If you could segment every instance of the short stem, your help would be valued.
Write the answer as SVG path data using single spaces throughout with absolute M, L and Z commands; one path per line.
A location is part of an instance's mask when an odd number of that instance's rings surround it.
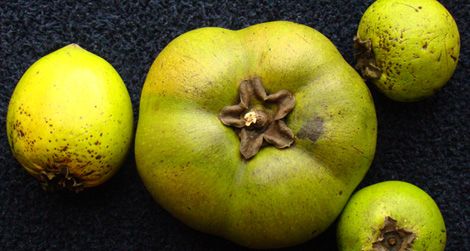
M 272 121 L 272 116 L 268 116 L 270 114 L 263 109 L 256 108 L 258 109 L 253 109 L 246 113 L 243 117 L 243 118 L 245 122 L 245 126 L 248 127 L 252 126 L 256 128 L 262 128 L 271 123 Z
M 245 125 L 246 126 L 250 126 L 252 124 L 256 124 L 257 120 L 256 112 L 255 111 L 251 111 L 249 112 L 244 115 Z

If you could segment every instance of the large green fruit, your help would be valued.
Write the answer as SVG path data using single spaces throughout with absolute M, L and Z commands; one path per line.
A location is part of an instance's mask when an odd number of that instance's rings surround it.
M 446 230 L 444 221 L 439 209 L 435 202 L 426 192 L 411 184 L 399 181 L 387 181 L 366 187 L 353 195 L 341 215 L 337 230 L 339 251 L 346 251 L 443 251 L 446 243 Z
M 355 40 L 357 63 L 356 67 L 360 70 L 363 76 L 371 80 L 386 96 L 398 101 L 416 101 L 432 95 L 443 87 L 451 77 L 456 67 L 460 49 L 460 40 L 458 28 L 451 14 L 437 0 L 378 0 L 367 9 L 360 22 Z
M 135 148 L 137 167 L 145 185 L 157 202 L 176 217 L 196 229 L 224 237 L 245 246 L 259 248 L 283 247 L 306 241 L 326 229 L 338 215 L 352 192 L 364 176 L 373 158 L 376 140 L 376 120 L 374 106 L 369 92 L 362 79 L 345 61 L 330 41 L 314 29 L 294 23 L 278 21 L 256 25 L 237 31 L 220 28 L 205 28 L 193 30 L 176 38 L 158 56 L 150 69 L 142 92 Z
M 103 183 L 115 173 L 124 160 L 132 141 L 133 125 L 133 117 L 131 101 L 125 85 L 119 75 L 111 65 L 103 59 L 83 49 L 77 45 L 72 44 L 46 55 L 37 61 L 26 71 L 18 83 L 10 100 L 6 124 L 9 143 L 13 154 L 27 171 L 39 180 L 45 189 L 65 188 L 76 191 Z

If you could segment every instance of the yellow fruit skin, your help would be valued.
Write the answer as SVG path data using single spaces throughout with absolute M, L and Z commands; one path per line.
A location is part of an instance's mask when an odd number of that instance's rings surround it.
M 238 31 L 212 27 L 190 31 L 173 40 L 158 56 L 150 69 L 142 91 L 135 146 L 137 168 L 146 187 L 158 203 L 176 217 L 196 229 L 224 237 L 244 246 L 255 248 L 279 248 L 301 243 L 321 233 L 334 221 L 354 189 L 363 177 L 374 157 L 376 138 L 376 120 L 373 102 L 369 92 L 361 77 L 346 62 L 331 42 L 320 33 L 309 27 L 289 22 L 278 21 L 254 25 Z M 240 141 L 233 129 L 222 124 L 217 116 L 223 107 L 237 103 L 240 81 L 259 76 L 269 93 L 285 89 L 291 91 L 296 99 L 296 105 L 286 121 L 296 136 L 295 146 L 281 150 L 274 147 L 264 147 L 249 161 L 240 157 Z
M 453 74 L 457 64 L 460 50 L 460 38 L 457 26 L 452 16 L 437 0 L 378 0 L 367 9 L 360 22 L 357 34 L 362 41 L 370 40 L 377 65 L 382 71 L 380 78 L 371 80 L 385 95 L 394 100 L 406 102 L 419 100 L 432 95 L 443 87 Z
M 376 241 L 384 224 L 385 217 L 390 217 L 397 221 L 398 227 L 413 232 L 416 236 L 411 245 L 411 251 L 444 251 L 446 242 L 446 229 L 444 220 L 438 207 L 432 198 L 424 191 L 412 184 L 400 181 L 386 181 L 363 188 L 353 195 L 344 210 L 339 220 L 337 229 L 338 239 L 338 246 L 340 251 L 377 251 L 372 248 L 372 243 Z
M 12 153 L 26 170 L 40 181 L 46 187 L 57 185 L 52 183 L 62 182 L 60 186 L 75 190 L 98 185 L 104 182 L 114 174 L 122 163 L 130 146 L 133 132 L 133 116 L 130 98 L 122 79 L 112 66 L 103 59 L 83 49 L 77 45 L 71 44 L 41 58 L 26 71 L 18 83 L 10 100 L 7 117 L 7 133 Z M 72 180 L 65 181 L 66 177 Z

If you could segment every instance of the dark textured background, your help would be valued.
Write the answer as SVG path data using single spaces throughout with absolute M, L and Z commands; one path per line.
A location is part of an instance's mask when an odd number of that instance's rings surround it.
M 142 184 L 137 174 L 132 153 L 118 174 L 103 186 L 77 195 L 66 193 L 45 193 L 35 181 L 23 171 L 10 152 L 5 133 L 5 119 L 9 98 L 19 78 L 30 65 L 44 55 L 73 42 L 107 59 L 119 72 L 127 85 L 134 105 L 135 119 L 138 111 L 139 97 L 146 73 L 155 57 L 168 42 L 185 31 L 204 26 L 218 26 L 237 29 L 260 22 L 274 20 L 291 20 L 314 27 L 332 40 L 348 62 L 352 63 L 352 40 L 362 13 L 372 1 L 311 1 L 307 3 L 280 1 L 253 3 L 238 1 L 219 1 L 215 3 L 183 1 L 106 1 L 10 1 L 0 0 L 0 138 L 0 250 L 19 249 L 61 250 L 66 249 L 132 250 L 152 249 L 165 250 L 237 250 L 241 248 L 227 241 L 197 232 L 185 226 L 154 203 Z M 470 3 L 466 0 L 447 0 L 442 2 L 456 18 L 461 34 L 461 55 L 458 67 L 453 77 L 445 88 L 433 97 L 418 103 L 403 104 L 390 101 L 371 87 L 376 106 L 379 126 L 377 151 L 374 163 L 360 187 L 385 180 L 398 179 L 414 183 L 429 193 L 441 208 L 448 230 L 448 250 L 469 250 L 469 221 L 470 165 L 469 148 L 470 137 L 469 86 L 468 79 L 470 75 L 469 26 Z M 334 224 L 324 235 L 291 250 L 335 250 Z

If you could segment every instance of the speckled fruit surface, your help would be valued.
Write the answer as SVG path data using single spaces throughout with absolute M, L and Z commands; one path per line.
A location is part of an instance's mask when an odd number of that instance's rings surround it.
M 17 85 L 10 100 L 6 124 L 8 139 L 13 154 L 25 169 L 40 181 L 45 189 L 50 190 L 64 188 L 76 191 L 99 185 L 108 179 L 116 172 L 126 156 L 132 140 L 133 126 L 132 106 L 128 92 L 120 76 L 109 63 L 75 44 L 71 44 L 49 54 L 36 61 L 24 74 Z
M 398 101 L 416 101 L 432 95 L 441 89 L 452 76 L 457 65 L 460 51 L 460 36 L 455 20 L 445 7 L 435 0 L 378 0 L 367 9 L 360 21 L 355 42 L 357 62 L 356 66 L 361 72 L 364 77 L 370 79 L 386 96 Z

